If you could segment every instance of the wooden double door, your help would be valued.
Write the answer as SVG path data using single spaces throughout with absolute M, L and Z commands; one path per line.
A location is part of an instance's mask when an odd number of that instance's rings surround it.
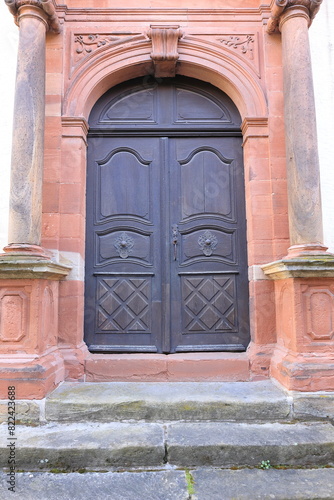
M 206 89 L 194 87 L 193 83 L 172 80 L 144 88 L 145 95 L 135 99 L 143 89 L 136 83 L 126 89 L 115 90 L 98 102 L 92 113 L 88 152 L 85 305 L 85 337 L 92 352 L 166 352 L 244 350 L 249 340 L 247 259 L 241 138 L 232 119 L 233 112 Z M 186 108 L 192 120 L 184 118 Z

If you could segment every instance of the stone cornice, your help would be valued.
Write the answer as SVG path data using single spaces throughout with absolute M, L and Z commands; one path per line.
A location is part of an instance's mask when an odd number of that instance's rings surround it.
M 267 32 L 270 34 L 277 33 L 279 30 L 279 24 L 281 17 L 287 10 L 292 11 L 290 10 L 301 8 L 306 11 L 310 21 L 309 22 L 311 23 L 321 6 L 322 0 L 274 0 L 271 11 L 271 16 L 269 19 L 267 26 Z
M 51 0 L 4 0 L 8 8 L 15 19 L 16 24 L 19 13 L 19 8 L 26 6 L 31 6 L 36 7 L 41 9 L 46 16 L 48 24 L 50 30 L 56 33 L 60 33 L 60 25 L 59 21 L 54 5 Z
M 65 278 L 71 270 L 71 267 L 46 259 L 34 256 L 20 255 L 5 255 L 0 257 L 0 279 L 39 279 L 60 280 Z

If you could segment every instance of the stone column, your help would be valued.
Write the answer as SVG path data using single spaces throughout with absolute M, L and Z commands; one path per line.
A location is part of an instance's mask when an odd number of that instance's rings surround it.
M 282 36 L 282 54 L 284 89 L 284 110 L 287 166 L 290 242 L 289 255 L 295 255 L 307 252 L 323 252 L 327 249 L 323 245 L 323 241 L 319 166 L 317 140 L 315 106 L 308 34 L 308 28 L 312 19 L 319 8 L 322 0 L 275 0 L 273 8 L 273 15 L 268 24 L 269 33 L 274 32 L 278 26 Z
M 20 29 L 14 119 L 10 204 L 10 225 L 9 244 L 0 258 L 0 398 L 5 398 L 8 384 L 15 386 L 18 399 L 42 399 L 60 383 L 64 380 L 65 372 L 64 361 L 58 347 L 58 317 L 59 281 L 67 276 L 70 271 L 69 267 L 52 260 L 40 246 L 41 239 L 42 191 L 44 151 L 45 81 L 45 53 L 46 33 L 48 29 L 59 30 L 59 23 L 51 0 L 5 0 Z
M 288 389 L 302 391 L 334 391 L 334 255 L 329 254 L 323 245 L 319 166 L 317 144 L 315 108 L 308 34 L 308 28 L 323 0 L 275 0 L 273 3 L 272 16 L 268 23 L 268 32 L 273 33 L 279 28 L 282 35 L 282 48 L 284 91 L 284 107 L 289 214 L 290 241 L 291 245 L 287 257 L 279 261 L 262 266 L 264 273 L 275 281 L 276 326 L 277 342 L 271 361 L 270 374 Z
M 323 240 L 322 219 L 320 189 L 320 179 L 317 138 L 315 106 L 308 34 L 308 28 L 310 21 L 310 13 L 308 8 L 303 6 L 298 7 L 290 6 L 281 17 L 279 26 L 282 34 L 285 124 L 286 142 L 289 215 L 290 242 L 292 246 L 289 251 L 312 250 L 327 250 L 322 246 Z
M 17 248 L 36 251 L 41 242 L 42 192 L 44 149 L 45 84 L 45 42 L 46 32 L 49 28 L 59 30 L 58 20 L 55 16 L 53 5 L 47 0 L 5 0 L 19 27 L 19 44 L 15 95 L 11 179 L 9 219 L 9 246 L 4 249 L 8 252 Z

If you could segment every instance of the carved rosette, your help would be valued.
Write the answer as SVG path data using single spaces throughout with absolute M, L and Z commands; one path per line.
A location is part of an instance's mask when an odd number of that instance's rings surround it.
M 211 231 L 207 230 L 198 238 L 198 243 L 203 252 L 205 256 L 211 256 L 213 252 L 217 246 L 218 241 L 214 234 Z
M 4 0 L 8 8 L 15 19 L 15 21 L 18 25 L 19 8 L 26 6 L 31 6 L 36 7 L 41 9 L 46 16 L 48 24 L 50 30 L 56 33 L 60 33 L 60 25 L 59 21 L 54 5 L 51 0 Z
M 174 77 L 176 73 L 176 63 L 179 57 L 178 50 L 178 41 L 181 37 L 182 33 L 178 26 L 155 26 L 151 25 L 151 29 L 147 33 L 148 37 L 152 40 L 152 47 L 151 58 L 154 64 L 155 77 Z
M 115 248 L 122 259 L 126 259 L 129 255 L 131 252 L 134 245 L 134 241 L 133 240 L 127 233 L 123 232 L 116 238 L 114 245 Z
M 267 31 L 270 35 L 279 31 L 279 25 L 280 19 L 282 15 L 286 10 L 296 8 L 302 8 L 306 9 L 308 15 L 310 20 L 310 24 L 319 10 L 322 2 L 322 0 L 275 0 L 271 12 L 271 16 L 268 22 Z

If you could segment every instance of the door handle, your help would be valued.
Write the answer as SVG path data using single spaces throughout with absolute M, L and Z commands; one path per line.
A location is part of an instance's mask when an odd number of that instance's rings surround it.
M 178 260 L 177 259 L 177 253 L 178 235 L 178 227 L 175 223 L 172 227 L 172 243 L 174 250 L 174 261 Z

